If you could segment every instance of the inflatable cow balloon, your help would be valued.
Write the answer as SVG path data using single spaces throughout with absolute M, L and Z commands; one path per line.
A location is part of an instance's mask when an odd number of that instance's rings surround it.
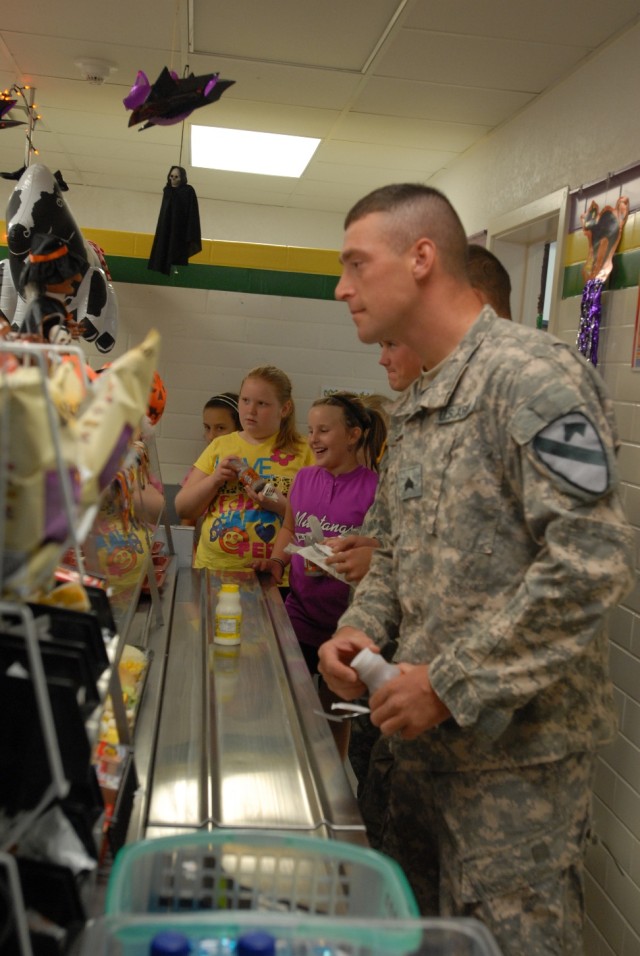
M 45 165 L 36 164 L 26 168 L 8 201 L 6 216 L 9 258 L 0 262 L 0 319 L 5 318 L 15 332 L 41 337 L 46 341 L 61 343 L 80 338 L 94 345 L 99 353 L 109 352 L 115 344 L 117 331 L 117 306 L 116 297 L 101 250 L 96 245 L 85 240 L 64 199 L 57 181 Z

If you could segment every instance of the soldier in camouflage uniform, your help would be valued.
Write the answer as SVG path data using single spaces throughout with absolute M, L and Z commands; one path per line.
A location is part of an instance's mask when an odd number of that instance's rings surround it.
M 500 320 L 488 305 L 480 312 L 464 266 L 466 240 L 458 216 L 443 195 L 427 187 L 407 185 L 379 189 L 356 205 L 347 218 L 341 279 L 335 294 L 348 303 L 361 340 L 374 343 L 384 338 L 403 341 L 420 354 L 428 371 L 401 397 L 389 438 L 387 474 L 381 488 L 381 544 L 333 638 L 322 647 L 320 670 L 330 687 L 348 700 L 365 691 L 349 663 L 360 647 L 384 645 L 389 634 L 400 632 L 396 656 L 402 673 L 370 697 L 372 720 L 390 740 L 389 795 L 381 847 L 402 864 L 425 915 L 468 915 L 486 921 L 506 956 L 582 953 L 582 860 L 589 823 L 590 791 L 595 750 L 613 737 L 615 721 L 607 663 L 606 612 L 629 590 L 632 581 L 633 541 L 619 499 L 613 411 L 597 373 L 572 349 L 547 334 Z

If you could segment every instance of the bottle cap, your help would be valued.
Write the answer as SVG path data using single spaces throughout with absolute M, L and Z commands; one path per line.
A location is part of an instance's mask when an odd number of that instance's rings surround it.
M 397 665 L 387 662 L 380 654 L 374 653 L 370 648 L 363 648 L 351 661 L 350 666 L 354 668 L 363 683 L 365 683 L 370 693 L 374 693 L 381 686 L 400 672 Z
M 191 946 L 188 938 L 181 933 L 172 931 L 167 931 L 156 934 L 151 943 L 150 956 L 188 956 L 191 952 Z
M 353 657 L 350 663 L 350 666 L 357 670 L 371 661 L 374 656 L 372 651 L 368 648 L 363 648 Z
M 238 938 L 236 952 L 238 956 L 275 956 L 275 941 L 274 937 L 267 933 L 262 931 L 252 931 L 243 934 Z

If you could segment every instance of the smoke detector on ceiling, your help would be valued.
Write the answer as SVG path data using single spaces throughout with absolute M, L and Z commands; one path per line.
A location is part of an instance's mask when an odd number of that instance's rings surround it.
M 117 70 L 117 66 L 110 62 L 102 59 L 94 58 L 84 58 L 75 61 L 75 65 L 81 72 L 84 80 L 93 85 L 101 85 L 108 76 Z

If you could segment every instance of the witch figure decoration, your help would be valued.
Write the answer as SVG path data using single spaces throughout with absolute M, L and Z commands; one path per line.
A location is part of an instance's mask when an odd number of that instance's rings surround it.
M 179 265 L 183 266 L 188 265 L 188 260 L 202 250 L 198 200 L 193 187 L 188 184 L 186 170 L 180 166 L 172 166 L 167 177 L 167 183 L 163 190 L 163 197 L 148 265 L 148 269 L 170 275 L 172 266 Z
M 613 268 L 613 258 L 621 240 L 623 229 L 629 214 L 629 198 L 621 195 L 614 206 L 606 205 L 600 210 L 597 202 L 593 200 L 588 209 L 581 217 L 583 231 L 587 238 L 588 246 L 588 254 L 583 271 L 583 275 L 586 281 L 582 292 L 580 320 L 576 343 L 578 349 L 593 365 L 597 367 L 600 326 L 602 311 L 602 290 Z

